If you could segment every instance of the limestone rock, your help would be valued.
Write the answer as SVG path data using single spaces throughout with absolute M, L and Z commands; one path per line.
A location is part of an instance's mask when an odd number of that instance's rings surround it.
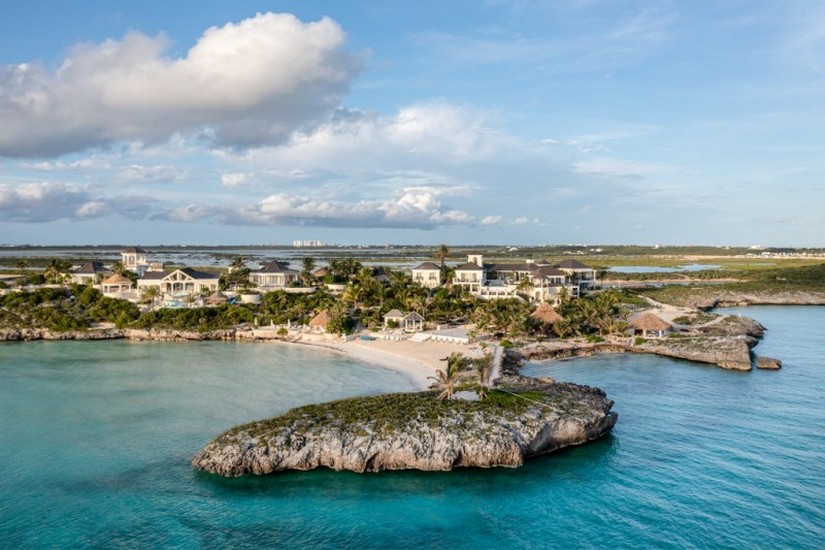
M 613 404 L 600 389 L 563 383 L 519 378 L 483 401 L 438 401 L 433 392 L 425 392 L 366 397 L 298 408 L 278 417 L 233 428 L 215 439 L 193 458 L 193 465 L 197 468 L 228 477 L 250 474 L 267 474 L 283 470 L 308 470 L 321 467 L 359 472 L 407 469 L 444 471 L 459 467 L 521 466 L 526 458 L 596 439 L 610 431 L 618 417 L 610 410 Z
M 764 356 L 758 356 L 756 360 L 756 366 L 758 369 L 773 370 L 777 370 L 781 368 L 782 362 L 778 359 L 773 358 Z

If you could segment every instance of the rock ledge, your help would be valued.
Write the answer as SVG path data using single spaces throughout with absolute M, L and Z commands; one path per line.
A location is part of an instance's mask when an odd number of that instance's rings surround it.
M 434 391 L 364 397 L 296 408 L 281 416 L 236 427 L 219 436 L 193 458 L 193 467 L 228 477 L 252 474 L 268 474 L 283 470 L 308 470 L 321 467 L 359 472 L 410 469 L 444 471 L 459 467 L 518 467 L 527 458 L 596 439 L 609 432 L 617 421 L 617 414 L 609 411 L 613 404 L 600 389 L 542 379 L 512 377 L 481 401 L 437 400 Z

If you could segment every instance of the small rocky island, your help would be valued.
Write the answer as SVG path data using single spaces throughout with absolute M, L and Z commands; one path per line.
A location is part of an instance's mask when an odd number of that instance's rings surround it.
M 217 437 L 195 456 L 192 463 L 196 468 L 227 477 L 255 474 L 262 475 L 284 470 L 309 470 L 321 467 L 358 472 L 411 469 L 430 471 L 446 471 L 458 467 L 518 467 L 528 458 L 597 439 L 610 431 L 617 420 L 617 414 L 611 411 L 613 404 L 600 389 L 543 379 L 509 376 L 499 380 L 482 400 L 438 399 L 437 392 L 429 391 L 362 397 L 295 408 L 280 416 L 235 427 Z

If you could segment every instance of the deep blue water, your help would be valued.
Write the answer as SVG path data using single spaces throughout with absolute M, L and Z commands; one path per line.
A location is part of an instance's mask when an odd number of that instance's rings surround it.
M 825 342 L 825 308 L 763 307 L 740 310 L 771 329 L 756 351 L 784 359 L 782 371 L 741 373 L 649 356 L 608 356 L 528 365 L 526 373 L 601 386 L 615 402 L 620 419 L 612 435 L 590 444 L 531 461 L 521 469 L 472 470 L 443 473 L 397 472 L 364 475 L 321 471 L 229 480 L 194 471 L 188 462 L 208 439 L 235 423 L 276 414 L 302 402 L 407 389 L 410 383 L 398 374 L 317 351 L 275 345 L 219 343 L 177 344 L 112 342 L 11 343 L 0 347 L 0 547 L 23 547 L 293 547 L 626 548 L 630 547 L 821 548 L 825 547 L 825 367 L 819 356 Z

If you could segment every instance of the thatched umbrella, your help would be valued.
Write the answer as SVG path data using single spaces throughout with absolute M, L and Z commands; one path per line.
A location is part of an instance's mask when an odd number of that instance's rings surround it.
M 647 336 L 648 332 L 662 333 L 672 329 L 672 325 L 650 312 L 646 312 L 630 320 L 628 326 L 636 331 L 643 331 L 643 336 Z
M 221 291 L 217 291 L 205 299 L 205 303 L 209 305 L 215 305 L 215 306 L 224 304 L 228 301 L 227 297 L 220 292 Z
M 330 314 L 325 310 L 319 313 L 309 321 L 309 327 L 312 329 L 321 329 L 322 331 L 326 331 L 326 327 L 330 320 Z
M 531 316 L 548 325 L 550 325 L 558 321 L 565 320 L 561 315 L 557 313 L 551 305 L 547 303 L 541 303 L 536 309 L 531 315 Z

